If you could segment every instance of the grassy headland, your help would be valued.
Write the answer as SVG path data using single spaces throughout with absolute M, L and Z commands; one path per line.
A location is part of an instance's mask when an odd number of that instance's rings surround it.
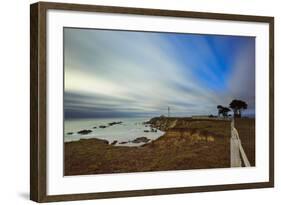
M 179 118 L 162 118 L 152 118 L 148 123 L 153 127 L 165 131 L 165 134 L 156 140 L 147 143 L 138 147 L 118 146 L 110 145 L 106 140 L 94 139 L 83 139 L 73 142 L 66 142 L 64 152 L 65 162 L 65 175 L 78 175 L 91 174 L 114 173 L 135 172 L 154 171 L 177 170 L 199 169 L 212 168 L 223 168 L 230 167 L 230 120 L 201 119 Z M 246 125 L 237 121 L 236 125 L 239 132 L 246 132 L 248 126 L 253 126 L 250 122 Z M 252 153 L 252 148 L 246 148 L 247 144 L 245 141 L 245 154 Z M 241 134 L 241 141 L 247 136 Z M 252 147 L 251 143 L 249 142 L 249 147 Z M 249 138 L 255 137 L 251 135 Z

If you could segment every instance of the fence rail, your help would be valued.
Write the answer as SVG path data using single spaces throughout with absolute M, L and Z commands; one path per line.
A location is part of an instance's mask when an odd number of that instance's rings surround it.
M 242 146 L 237 129 L 235 128 L 234 119 L 232 119 L 231 124 L 231 140 L 230 144 L 231 158 L 231 167 L 242 167 L 242 165 L 246 166 L 244 167 L 249 167 L 251 166 L 249 161 Z M 243 161 L 243 164 L 242 163 Z

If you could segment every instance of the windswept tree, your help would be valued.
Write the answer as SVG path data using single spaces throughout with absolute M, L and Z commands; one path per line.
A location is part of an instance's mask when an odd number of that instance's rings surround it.
M 247 109 L 247 105 L 248 107 L 247 103 L 241 100 L 234 99 L 234 101 L 233 99 L 229 106 L 233 111 L 234 113 L 234 117 L 236 117 L 240 118 L 241 116 L 242 110 L 243 110 Z
M 228 112 L 229 112 L 232 110 L 227 107 L 223 107 L 222 109 L 222 113 L 223 117 L 228 117 Z
M 222 110 L 223 106 L 222 105 L 218 105 L 217 107 L 218 111 L 218 116 L 219 118 L 222 113 Z
M 228 117 L 228 112 L 232 111 L 227 107 L 221 106 L 223 105 L 219 105 L 217 106 L 218 112 L 218 117 L 222 115 L 224 117 Z

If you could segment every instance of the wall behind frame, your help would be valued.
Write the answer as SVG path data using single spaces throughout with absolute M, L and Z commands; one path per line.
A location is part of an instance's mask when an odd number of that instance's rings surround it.
M 29 200 L 29 4 L 37 1 L 17 0 L 11 0 L 9 1 L 3 1 L 0 10 L 1 20 L 0 45 L 1 67 L 0 84 L 1 94 L 0 109 L 1 145 L 0 153 L 1 167 L 0 176 L 1 204 L 35 204 Z M 268 1 L 254 0 L 249 1 L 241 0 L 230 1 L 226 0 L 175 0 L 171 1 L 159 0 L 144 0 L 140 1 L 136 0 L 81 0 L 72 1 L 60 0 L 60 2 L 73 3 L 98 4 L 120 6 L 140 7 L 164 9 L 230 13 L 253 15 L 262 15 L 275 16 L 275 122 L 276 126 L 275 135 L 275 154 L 276 158 L 275 163 L 275 189 L 270 189 L 248 190 L 219 192 L 201 193 L 178 195 L 145 197 L 101 200 L 95 200 L 94 203 L 98 205 L 103 205 L 118 204 L 129 205 L 133 204 L 140 205 L 150 203 L 166 205 L 175 203 L 178 204 L 210 204 L 222 205 L 243 204 L 247 203 L 270 204 L 278 200 L 281 193 L 280 182 L 280 178 L 281 164 L 278 156 L 281 156 L 281 151 L 277 148 L 281 142 L 279 137 L 281 134 L 281 129 L 279 125 L 281 122 L 281 109 L 277 106 L 281 104 L 281 97 L 278 91 L 281 86 L 280 72 L 281 60 L 280 51 L 281 21 L 281 17 L 279 1 L 275 0 L 266 0 Z M 93 204 L 93 200 L 92 201 L 68 202 L 70 204 Z

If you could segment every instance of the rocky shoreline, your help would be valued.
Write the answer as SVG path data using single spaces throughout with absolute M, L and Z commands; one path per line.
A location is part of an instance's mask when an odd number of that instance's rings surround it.
M 118 125 L 122 124 L 124 122 L 120 121 L 114 122 L 116 121 L 108 123 L 108 125 L 101 125 L 92 127 L 92 129 L 84 129 L 76 132 L 77 134 L 86 135 L 93 132 L 94 129 L 101 128 L 103 129 L 111 126 Z M 72 135 L 75 133 L 73 132 L 68 132 L 67 135 Z
M 83 129 L 78 131 L 72 132 L 68 132 L 65 134 L 71 136 L 69 135 L 77 134 L 81 136 L 80 140 L 81 139 L 83 140 L 87 139 L 82 137 L 83 136 L 93 133 L 95 134 L 96 131 L 94 130 L 99 129 L 105 129 L 109 127 L 118 125 L 125 124 L 121 121 L 114 121 L 112 122 L 108 122 L 107 124 L 103 124 L 95 126 L 94 126 L 90 129 Z M 132 140 L 124 141 L 119 141 L 115 139 L 111 142 L 107 144 L 118 146 L 122 146 L 137 144 L 139 145 L 133 145 L 135 146 L 142 145 L 151 141 L 152 139 L 149 138 L 145 136 L 140 136 L 142 137 L 136 137 Z M 145 133 L 157 133 L 158 131 L 156 127 L 151 127 L 150 123 L 148 122 L 143 122 L 138 124 L 146 125 L 143 127 L 146 128 L 142 131 Z M 94 138 L 96 137 L 92 137 L 90 138 Z
M 230 135 L 230 121 L 195 120 L 190 118 L 163 118 L 160 117 L 152 119 L 145 123 L 154 129 L 165 130 L 165 134 L 157 139 L 148 141 L 148 139 L 144 137 L 134 139 L 129 143 L 142 143 L 141 146 L 132 147 L 119 145 L 115 146 L 119 142 L 113 141 L 110 145 L 108 141 L 94 138 L 90 139 L 82 139 L 78 141 L 66 142 L 64 151 L 65 167 L 65 175 L 78 175 L 89 174 L 112 173 L 137 172 L 151 171 L 178 170 L 214 168 L 223 168 L 230 167 L 229 143 Z M 121 142 L 125 144 L 129 142 Z

